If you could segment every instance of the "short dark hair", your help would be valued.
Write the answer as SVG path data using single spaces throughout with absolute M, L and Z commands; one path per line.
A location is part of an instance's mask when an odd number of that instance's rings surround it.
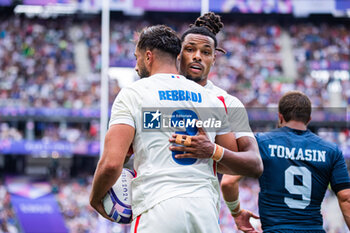
M 181 38 L 181 42 L 183 42 L 185 38 L 188 34 L 198 34 L 210 37 L 214 40 L 214 46 L 216 50 L 218 43 L 216 38 L 216 34 L 222 29 L 224 25 L 221 20 L 221 17 L 212 12 L 208 12 L 202 16 L 198 17 L 195 22 L 195 23 L 190 25 L 190 28 L 186 30 L 183 34 Z M 224 50 L 219 48 L 218 50 L 225 53 L 225 51 Z
M 283 117 L 286 122 L 288 122 L 291 120 L 302 122 L 306 125 L 309 121 L 311 116 L 312 107 L 311 109 L 311 102 L 309 98 L 304 94 L 302 92 L 296 91 L 290 91 L 285 94 L 282 97 L 279 102 L 278 106 L 278 110 L 280 114 L 282 114 Z
M 138 40 L 137 47 L 141 50 L 150 50 L 157 49 L 161 51 L 165 52 L 169 54 L 176 59 L 181 50 L 181 42 L 175 31 L 169 27 L 165 25 L 157 25 L 155 26 L 145 27 L 141 32 Z
M 184 32 L 181 38 L 181 42 L 183 42 L 185 38 L 188 34 L 198 34 L 210 37 L 211 38 L 214 40 L 214 46 L 216 49 L 217 45 L 217 41 L 216 36 L 205 27 L 199 27 L 195 26 L 190 28 Z

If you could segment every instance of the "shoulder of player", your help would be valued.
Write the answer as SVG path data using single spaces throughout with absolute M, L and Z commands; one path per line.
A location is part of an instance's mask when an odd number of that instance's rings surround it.
M 219 87 L 214 84 L 209 80 L 208 79 L 207 84 L 205 87 L 206 89 L 211 91 L 217 95 L 220 96 L 218 95 L 224 96 L 228 95 L 226 91 L 223 89 Z
M 332 152 L 336 152 L 340 151 L 339 147 L 334 143 L 325 140 L 310 131 L 309 132 L 305 137 L 305 140 L 312 141 L 312 143 L 317 145 L 320 148 L 322 148 Z M 278 128 L 268 132 L 258 133 L 255 136 L 259 145 L 260 142 L 260 144 L 270 140 L 275 141 L 277 137 L 278 138 L 285 137 L 291 137 L 286 134 L 286 133 L 282 128 Z
M 122 88 L 121 89 L 117 96 L 117 98 L 125 98 L 129 99 L 130 98 L 142 96 L 145 91 L 146 85 L 145 86 L 143 80 L 138 80 Z
M 243 103 L 236 97 L 228 94 L 227 95 L 226 97 L 224 96 L 226 104 L 227 104 L 227 107 L 244 107 Z
M 311 132 L 307 135 L 308 140 L 310 140 L 314 143 L 319 145 L 318 146 L 326 149 L 330 151 L 338 151 L 339 149 L 339 148 L 336 143 L 331 142 L 323 139 L 319 136 Z
M 160 88 L 164 88 L 168 89 L 169 88 L 174 90 L 177 89 L 181 89 L 188 90 L 194 92 L 199 92 L 203 94 L 208 94 L 207 90 L 200 85 L 179 75 L 163 74 L 157 74 L 150 77 L 141 79 L 134 82 L 125 87 L 122 88 L 122 92 L 130 94 L 143 95 L 150 90 L 156 90 Z M 167 79 L 163 76 L 174 76 L 173 78 Z
M 224 98 L 226 106 L 229 107 L 244 107 L 243 103 L 236 97 L 227 93 L 226 91 L 219 87 L 215 85 L 211 82 L 210 84 L 211 90 L 217 96 L 221 96 Z
M 151 78 L 142 78 L 122 88 L 131 91 L 137 91 L 147 89 L 150 87 L 154 87 L 154 82 L 155 84 L 156 80 L 152 80 Z
M 274 140 L 276 139 L 276 135 L 280 136 L 283 133 L 279 130 L 281 129 L 274 129 L 274 130 L 267 132 L 265 132 L 257 133 L 255 136 L 257 140 L 258 144 L 268 140 Z
M 145 87 L 151 87 L 153 88 L 164 82 L 165 83 L 170 83 L 174 82 L 179 83 L 180 87 L 181 86 L 185 83 L 187 87 L 188 86 L 192 88 L 203 88 L 203 87 L 193 81 L 186 79 L 184 76 L 180 75 L 172 74 L 158 73 L 160 74 L 155 74 L 149 77 L 140 79 L 134 82 L 129 86 L 132 87 L 140 87 L 138 86 Z M 154 84 L 159 84 L 157 85 Z

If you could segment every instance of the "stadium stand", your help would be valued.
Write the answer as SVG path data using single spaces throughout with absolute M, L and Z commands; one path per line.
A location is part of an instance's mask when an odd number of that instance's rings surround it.
M 71 233 L 89 233 L 98 232 L 101 222 L 98 218 L 97 213 L 93 211 L 88 202 L 88 198 L 91 186 L 91 176 L 86 178 L 72 179 L 64 182 L 55 180 L 51 181 L 52 191 L 55 194 L 58 201 L 67 226 Z M 322 207 L 322 212 L 324 216 L 324 226 L 327 232 L 347 232 L 340 217 L 336 218 L 331 214 L 338 214 L 337 201 L 333 193 L 327 192 L 326 198 Z M 0 204 L 0 218 L 1 230 L 4 232 L 19 232 L 19 224 L 11 207 L 9 195 L 7 193 L 4 185 L 0 185 L 0 193 L 1 197 L 4 202 Z M 258 214 L 257 203 L 259 188 L 258 181 L 251 179 L 245 179 L 240 185 L 241 206 Z M 220 217 L 220 224 L 223 233 L 234 233 L 238 231 L 228 209 L 226 208 L 221 208 Z M 124 233 L 129 232 L 130 225 L 124 225 L 112 224 L 102 221 L 102 223 L 108 225 L 110 232 L 117 232 Z M 261 230 L 259 221 L 253 221 L 254 228 Z M 222 206 L 224 206 L 224 202 L 222 198 Z
M 241 99 L 247 107 L 257 107 L 276 104 L 275 102 L 283 92 L 293 89 L 304 90 L 310 96 L 315 106 L 330 107 L 329 97 L 326 91 L 328 82 L 323 83 L 310 76 L 311 69 L 322 69 L 329 70 L 340 69 L 345 70 L 349 68 L 349 35 L 345 32 L 349 29 L 344 25 L 333 26 L 326 24 L 319 26 L 311 24 L 297 24 L 287 27 L 276 24 L 226 23 L 224 32 L 220 36 L 219 40 L 221 47 L 228 51 L 226 55 L 219 56 L 216 65 L 211 72 L 210 79 L 229 92 Z M 0 91 L 2 98 L 10 100 L 6 105 L 12 103 L 17 106 L 44 107 L 60 107 L 77 109 L 98 107 L 99 87 L 98 71 L 100 70 L 100 30 L 95 29 L 101 27 L 96 22 L 75 24 L 80 29 L 76 30 L 61 26 L 71 23 L 72 18 L 62 18 L 60 22 L 48 19 L 44 22 L 40 19 L 31 19 L 15 17 L 11 17 L 1 23 L 0 45 L 1 69 L 0 75 L 3 80 Z M 111 53 L 110 60 L 111 66 L 133 67 L 135 63 L 134 58 L 134 47 L 135 32 L 147 24 L 147 21 L 135 19 L 120 22 L 116 21 L 111 21 Z M 77 74 L 74 59 L 74 41 L 78 38 L 86 43 L 92 69 L 89 75 L 81 77 Z M 294 60 L 296 61 L 297 75 L 295 80 L 285 76 L 283 71 L 282 46 L 281 37 L 282 31 L 287 33 L 292 44 Z M 350 86 L 349 78 L 340 80 L 343 89 L 341 106 L 346 106 L 349 100 L 350 95 L 346 88 Z M 169 23 L 181 31 L 189 24 L 185 22 Z M 116 92 L 112 91 L 110 96 L 116 96 Z
M 4 156 L 17 156 L 19 152 L 3 152 L 9 141 L 17 141 L 66 142 L 81 147 L 68 152 L 68 157 L 74 157 L 71 168 L 83 168 L 86 164 L 87 157 L 82 158 L 78 156 L 94 155 L 98 154 L 91 143 L 98 141 L 99 131 L 98 115 L 93 110 L 99 110 L 101 55 L 101 39 L 99 18 L 92 17 L 83 20 L 72 17 L 60 17 L 59 20 L 49 19 L 28 18 L 18 15 L 10 15 L 0 20 L 0 169 L 9 161 Z M 350 103 L 350 78 L 342 73 L 335 77 L 334 70 L 349 70 L 350 50 L 349 24 L 315 23 L 296 22 L 290 25 L 285 25 L 275 22 L 236 22 L 223 18 L 226 27 L 218 37 L 219 45 L 228 52 L 218 56 L 209 78 L 215 83 L 237 97 L 249 108 L 267 107 L 275 107 L 279 98 L 288 90 L 297 89 L 307 94 L 315 107 L 334 107 L 330 85 L 337 84 L 342 88 L 336 106 L 348 107 Z M 79 172 L 55 172 L 51 184 L 70 232 L 98 232 L 101 223 L 88 203 L 88 197 L 91 186 L 91 172 L 83 178 L 68 178 L 72 176 L 77 176 Z M 114 17 L 111 22 L 110 66 L 131 67 L 135 66 L 134 47 L 135 32 L 146 25 L 154 24 L 154 19 L 145 17 Z M 0 212 L 0 232 L 20 232 L 19 224 L 11 205 L 10 198 L 5 186 L 0 184 Z M 257 181 L 248 179 L 241 182 L 242 207 L 257 213 L 257 196 L 259 189 Z M 335 142 L 349 154 L 350 140 L 348 129 L 321 128 L 315 127 L 319 135 L 327 140 Z M 342 222 L 334 224 L 331 207 L 334 200 L 333 194 L 328 193 L 324 208 L 325 228 L 327 232 L 347 232 Z M 232 218 L 226 208 L 222 208 L 220 218 L 223 233 L 237 232 Z M 163 21 L 181 34 L 192 20 L 179 19 Z M 110 80 L 110 105 L 120 90 L 117 82 Z M 109 226 L 112 232 L 128 232 L 129 226 Z M 285 60 L 294 61 L 295 71 L 290 73 L 292 77 L 287 76 L 290 68 L 286 67 Z M 326 78 L 312 75 L 312 71 L 327 71 Z M 87 60 L 79 63 L 75 57 L 81 54 L 88 54 Z M 71 110 L 67 117 L 62 109 Z M 48 115 L 52 117 L 48 120 L 43 118 Z M 5 169 L 1 170 L 1 175 L 5 175 Z M 32 115 L 32 109 L 39 109 Z M 258 229 L 258 222 L 253 222 Z M 17 172 L 15 167 L 11 172 Z

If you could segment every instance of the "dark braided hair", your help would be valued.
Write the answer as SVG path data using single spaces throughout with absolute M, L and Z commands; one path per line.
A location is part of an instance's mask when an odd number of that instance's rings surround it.
M 197 27 L 205 27 L 215 35 L 219 32 L 224 25 L 221 21 L 221 17 L 212 12 L 210 12 L 205 14 L 202 16 L 198 17 L 194 24 L 191 24 L 190 27 L 196 26 Z
M 169 27 L 164 25 L 155 25 L 157 26 L 152 26 L 144 28 L 141 32 L 138 40 L 137 47 L 142 50 L 148 49 L 150 50 L 157 49 L 164 52 L 168 53 L 172 57 L 176 59 L 177 55 L 181 52 L 181 42 L 175 31 Z
M 190 28 L 184 32 L 181 38 L 181 42 L 183 42 L 185 38 L 188 34 L 198 34 L 211 37 L 214 41 L 215 49 L 224 53 L 226 53 L 223 49 L 219 48 L 217 48 L 217 42 L 216 35 L 224 26 L 224 25 L 221 20 L 221 17 L 212 12 L 209 12 L 205 14 L 204 15 L 197 18 L 194 24 L 190 24 Z

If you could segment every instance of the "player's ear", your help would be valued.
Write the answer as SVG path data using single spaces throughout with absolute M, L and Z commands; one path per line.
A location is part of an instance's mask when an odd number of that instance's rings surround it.
M 153 58 L 153 53 L 149 50 L 146 51 L 146 57 L 145 55 L 146 61 L 146 63 L 148 63 L 152 62 Z
M 308 125 L 312 119 L 311 115 L 306 125 Z
M 280 113 L 278 113 L 278 121 L 279 125 L 282 125 L 284 120 L 284 118 L 282 114 Z
M 178 57 L 176 61 L 177 62 L 175 62 L 177 70 L 180 71 L 180 61 Z

